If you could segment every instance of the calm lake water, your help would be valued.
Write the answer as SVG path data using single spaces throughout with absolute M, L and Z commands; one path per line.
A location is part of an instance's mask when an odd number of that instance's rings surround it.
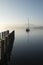
M 20 65 L 27 64 L 25 65 L 30 65 L 34 64 L 35 65 L 40 65 L 38 64 L 42 65 L 40 64 L 43 63 L 43 30 L 39 29 L 32 29 L 28 32 L 25 31 L 25 29 L 16 29 L 15 32 L 15 39 L 12 52 L 12 57 L 11 55 L 12 60 L 12 64 L 16 63 L 15 64 L 15 65 L 19 65 L 20 63 Z

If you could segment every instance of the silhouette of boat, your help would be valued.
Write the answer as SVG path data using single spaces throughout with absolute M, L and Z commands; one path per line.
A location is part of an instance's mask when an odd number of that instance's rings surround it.
M 29 32 L 31 30 L 27 28 L 26 31 L 27 32 Z
M 28 28 L 26 28 L 26 32 L 29 32 L 30 31 L 29 26 L 29 18 L 28 20 Z

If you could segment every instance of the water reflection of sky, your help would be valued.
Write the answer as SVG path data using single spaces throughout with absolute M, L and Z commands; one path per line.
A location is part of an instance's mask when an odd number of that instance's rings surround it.
M 20 29 L 17 30 L 15 30 L 15 40 L 13 48 L 13 53 L 12 54 L 13 60 L 15 57 L 15 61 L 16 63 L 25 62 L 26 60 L 27 63 L 31 61 L 32 63 L 32 61 L 35 62 L 36 62 L 37 59 L 37 61 L 40 60 L 40 63 L 42 59 L 43 61 L 43 30 L 37 30 L 39 29 L 35 30 L 30 30 L 30 32 L 28 34 L 25 30 L 25 29 L 20 30 Z

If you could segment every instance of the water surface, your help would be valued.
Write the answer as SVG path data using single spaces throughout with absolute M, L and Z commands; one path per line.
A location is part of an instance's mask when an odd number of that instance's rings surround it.
M 19 65 L 20 63 L 20 65 L 27 64 L 25 65 L 30 64 L 28 65 L 37 64 L 35 65 L 43 63 L 43 30 L 39 29 L 32 29 L 28 32 L 25 31 L 25 29 L 16 29 L 15 32 L 15 39 L 13 47 L 12 56 L 12 63 L 14 64 L 15 62 L 15 65 Z M 13 63 L 13 61 L 14 61 L 14 62 Z

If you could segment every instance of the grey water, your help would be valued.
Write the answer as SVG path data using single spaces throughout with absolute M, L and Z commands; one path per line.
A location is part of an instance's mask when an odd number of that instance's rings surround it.
M 39 65 L 40 64 L 41 65 L 43 62 L 43 29 L 32 29 L 28 32 L 27 33 L 25 29 L 15 29 L 15 38 L 12 52 L 11 61 L 12 59 L 11 64 L 20 65 L 27 64 L 25 65 L 30 65 L 34 64 L 35 65 Z

